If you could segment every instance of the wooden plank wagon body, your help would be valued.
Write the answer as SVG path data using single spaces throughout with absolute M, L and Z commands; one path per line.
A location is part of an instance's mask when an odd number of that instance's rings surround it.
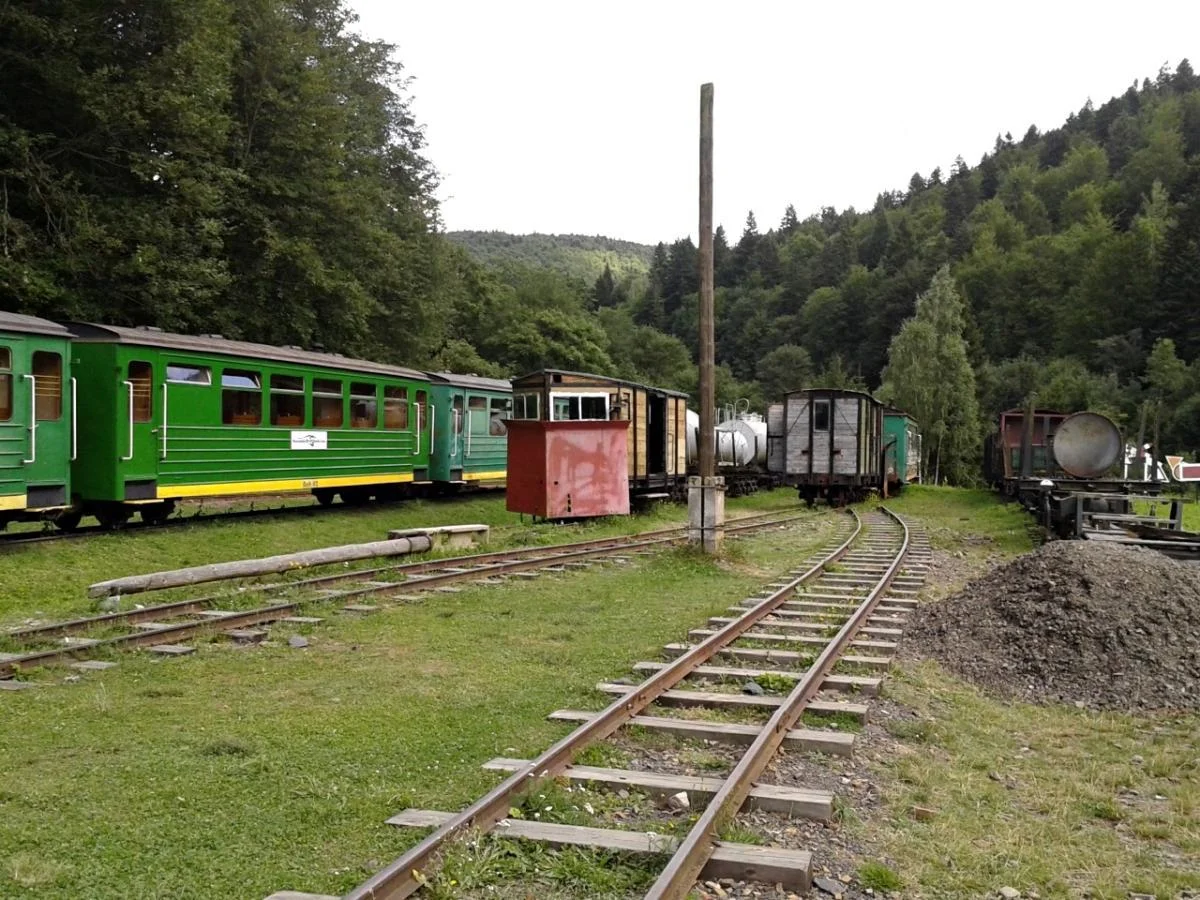
M 546 369 L 513 379 L 513 421 L 570 422 L 627 422 L 625 432 L 628 490 L 634 497 L 677 492 L 686 481 L 687 457 L 686 394 L 595 374 Z M 510 481 L 516 467 L 527 463 L 514 451 L 509 459 Z M 542 467 L 546 460 L 531 463 Z
M 864 497 L 868 492 L 882 488 L 882 404 L 870 395 L 859 391 L 835 389 L 808 389 L 787 394 L 785 404 L 785 471 L 789 481 L 796 484 L 801 497 L 811 504 L 818 498 L 826 498 L 831 503 L 842 503 Z

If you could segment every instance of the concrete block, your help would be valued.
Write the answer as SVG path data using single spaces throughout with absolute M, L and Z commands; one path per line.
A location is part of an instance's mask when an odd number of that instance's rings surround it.
M 688 543 L 701 545 L 706 553 L 716 553 L 720 551 L 725 535 L 725 485 L 723 476 L 704 478 L 692 475 L 688 479 Z
M 482 524 L 465 524 L 435 527 L 392 530 L 388 532 L 389 539 L 411 538 L 415 536 L 425 536 L 429 538 L 433 548 L 459 549 L 488 544 L 490 527 Z

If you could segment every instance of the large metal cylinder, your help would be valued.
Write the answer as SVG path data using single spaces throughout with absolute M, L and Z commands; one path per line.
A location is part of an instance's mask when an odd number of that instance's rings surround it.
M 766 466 L 767 426 L 761 416 L 751 415 L 723 422 L 717 428 L 717 439 L 719 443 L 725 440 L 723 434 L 738 435 L 731 440 L 732 459 L 729 455 L 718 457 L 721 461 L 732 462 L 737 466 Z
M 1123 449 L 1120 431 L 1112 420 L 1102 414 L 1090 412 L 1081 412 L 1070 415 L 1060 423 L 1053 436 L 1053 456 L 1059 467 L 1069 475 L 1078 478 L 1094 478 L 1102 475 L 1118 462 Z
M 686 440 L 686 459 L 689 467 L 698 463 L 698 442 L 700 417 L 698 413 L 688 408 L 685 414 Z

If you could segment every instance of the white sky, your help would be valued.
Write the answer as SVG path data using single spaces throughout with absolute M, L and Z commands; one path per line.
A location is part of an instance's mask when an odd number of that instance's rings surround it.
M 735 242 L 752 208 L 763 231 L 778 223 L 789 201 L 803 218 L 823 206 L 870 208 L 880 190 L 905 189 L 913 171 L 948 170 L 959 153 L 973 166 L 1005 130 L 1019 140 L 1030 124 L 1052 129 L 1090 96 L 1096 105 L 1185 57 L 1200 71 L 1200 1 L 1186 2 L 935 2 L 699 2 L 607 0 L 600 2 L 350 0 L 365 36 L 393 42 L 412 82 L 413 113 L 426 130 L 428 154 L 443 176 L 442 211 L 447 229 L 596 234 L 653 244 L 696 233 L 699 86 L 706 80 L 715 84 L 715 218 Z

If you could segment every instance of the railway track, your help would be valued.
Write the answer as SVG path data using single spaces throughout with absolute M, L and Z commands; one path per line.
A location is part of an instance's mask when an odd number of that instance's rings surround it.
M 535 760 L 493 760 L 485 767 L 511 773 L 501 784 L 459 813 L 409 809 L 387 820 L 393 826 L 435 828 L 425 839 L 344 896 L 346 900 L 396 900 L 415 894 L 436 877 L 439 863 L 461 838 L 489 833 L 499 837 L 625 852 L 670 855 L 646 898 L 681 900 L 698 887 L 700 896 L 711 896 L 699 881 L 726 878 L 764 882 L 803 892 L 812 885 L 812 853 L 804 849 L 775 848 L 720 840 L 724 829 L 744 807 L 822 818 L 833 816 L 832 794 L 768 782 L 767 768 L 781 749 L 846 754 L 853 752 L 853 734 L 834 728 L 808 727 L 808 716 L 837 715 L 863 720 L 868 707 L 846 699 L 846 690 L 868 697 L 876 693 L 928 568 L 928 543 L 897 517 L 883 509 L 853 522 L 827 547 L 807 559 L 787 580 L 778 582 L 689 634 L 689 643 L 666 645 L 667 662 L 642 662 L 632 668 L 646 678 L 639 685 L 599 684 L 599 691 L 619 697 L 599 712 L 559 710 L 551 718 L 582 723 Z M 629 828 L 636 815 L 612 817 L 595 827 L 508 817 L 548 779 L 677 797 L 682 792 L 700 811 L 684 837 Z M 620 731 L 625 725 L 737 746 L 734 762 L 723 779 L 668 772 L 576 766 L 573 759 L 586 748 L 609 737 L 637 739 Z M 720 689 L 750 679 L 791 686 L 785 694 L 748 695 Z M 767 713 L 766 722 L 714 721 L 714 710 Z M 648 714 L 651 705 L 709 711 L 687 717 Z M 273 898 L 320 898 L 316 895 L 281 892 Z M 701 690 L 680 688 L 688 680 Z
M 422 593 L 438 590 L 457 591 L 453 584 L 465 582 L 495 583 L 507 577 L 536 577 L 536 570 L 558 571 L 589 566 L 605 558 L 644 553 L 682 541 L 687 535 L 685 526 L 632 535 L 540 547 L 530 547 L 407 563 L 394 563 L 319 576 L 244 586 L 234 596 L 227 592 L 191 598 L 61 622 L 0 631 L 0 659 L 0 679 L 11 679 L 24 670 L 70 661 L 82 668 L 104 668 L 112 664 L 87 658 L 144 646 L 164 655 L 185 655 L 193 650 L 180 642 L 221 631 L 240 641 L 255 642 L 267 636 L 256 627 L 280 621 L 314 625 L 321 619 L 299 614 L 309 606 L 341 604 L 344 612 L 370 613 L 375 608 L 362 601 L 393 596 L 404 601 L 418 599 Z M 730 519 L 726 532 L 735 535 L 812 517 L 807 513 L 781 515 L 776 512 Z M 287 598 L 242 609 L 217 608 L 235 600 L 241 605 L 254 596 L 268 598 L 287 593 Z

